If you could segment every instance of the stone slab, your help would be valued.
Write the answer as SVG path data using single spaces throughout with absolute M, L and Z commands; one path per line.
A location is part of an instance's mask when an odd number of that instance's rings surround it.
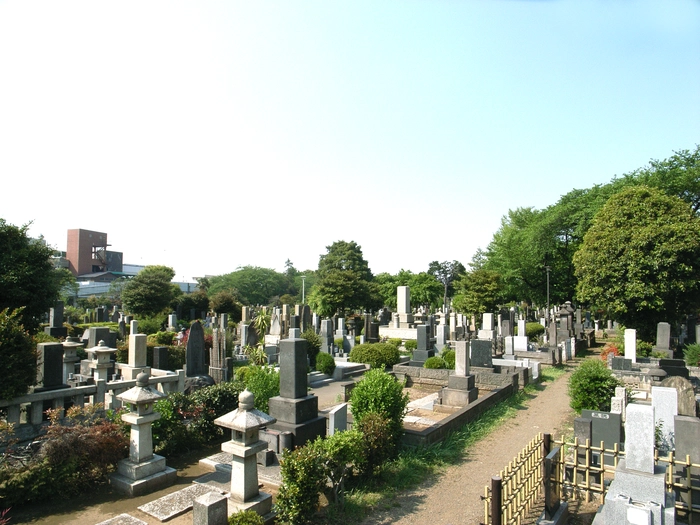
M 134 480 L 117 473 L 110 474 L 110 483 L 115 489 L 132 497 L 142 496 L 170 486 L 174 484 L 177 478 L 177 470 L 166 466 L 164 470 L 140 479 Z
M 139 510 L 156 518 L 161 521 L 165 521 L 173 518 L 188 511 L 192 508 L 194 500 L 198 497 L 216 489 L 210 485 L 202 484 L 194 484 L 185 488 L 138 507 Z
M 110 519 L 100 522 L 95 525 L 147 525 L 146 522 L 129 515 L 129 514 L 124 513 Z

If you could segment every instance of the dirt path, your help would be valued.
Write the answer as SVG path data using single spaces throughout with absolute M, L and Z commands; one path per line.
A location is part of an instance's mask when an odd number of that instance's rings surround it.
M 461 464 L 448 467 L 443 474 L 415 489 L 401 494 L 396 498 L 395 505 L 390 510 L 378 511 L 363 521 L 362 525 L 408 524 L 453 525 L 478 525 L 484 518 L 482 495 L 492 476 L 496 475 L 539 433 L 551 433 L 558 437 L 567 432 L 572 423 L 573 417 L 567 393 L 568 373 L 551 383 L 546 383 L 544 389 L 536 393 L 527 403 L 526 407 L 514 418 L 508 420 L 497 430 L 469 450 L 466 458 Z

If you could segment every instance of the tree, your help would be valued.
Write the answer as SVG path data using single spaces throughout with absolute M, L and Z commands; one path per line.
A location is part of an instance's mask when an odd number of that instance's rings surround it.
M 501 276 L 496 272 L 483 268 L 475 269 L 462 275 L 455 285 L 456 290 L 456 294 L 453 301 L 453 306 L 457 311 L 473 315 L 478 316 L 486 312 L 495 312 L 502 300 L 502 289 Z
M 191 293 L 182 295 L 178 300 L 180 309 L 183 317 L 193 321 L 201 316 L 203 312 L 208 312 L 210 305 L 210 300 L 205 290 L 200 288 Z M 190 318 L 191 310 L 194 310 L 194 318 Z
M 127 283 L 122 290 L 122 299 L 127 310 L 137 315 L 148 316 L 156 315 L 169 307 L 177 295 L 175 288 L 180 289 L 171 282 L 175 275 L 173 268 L 160 265 L 147 266 Z
M 3 364 L 0 368 L 0 399 L 10 399 L 27 393 L 29 387 L 35 383 L 37 368 L 37 351 L 31 337 L 25 330 L 22 324 L 23 315 L 22 308 L 11 310 L 5 308 L 0 313 L 0 360 Z
M 652 338 L 659 321 L 678 322 L 688 313 L 697 311 L 700 304 L 700 221 L 689 205 L 677 197 L 664 195 L 660 190 L 643 186 L 634 186 L 611 197 L 596 216 L 573 260 L 578 281 L 577 291 L 579 300 L 605 310 L 624 325 L 638 330 L 643 340 Z
M 240 322 L 242 318 L 242 307 L 236 295 L 230 291 L 224 290 L 217 293 L 210 298 L 210 306 L 217 314 L 226 313 L 230 315 L 230 321 L 235 322 Z
M 444 260 L 441 264 L 437 261 L 433 261 L 429 265 L 428 273 L 434 276 L 444 287 L 443 301 L 443 305 L 446 305 L 448 297 L 452 297 L 454 294 L 454 289 L 453 284 L 456 279 L 466 271 L 465 267 L 460 262 L 456 261 L 449 262 Z
M 341 311 L 350 311 L 358 309 L 375 310 L 382 306 L 378 286 L 373 281 L 373 276 L 366 261 L 363 257 L 361 247 L 354 242 L 338 241 L 326 247 L 327 253 L 320 257 L 317 275 L 318 280 L 309 297 L 309 303 L 314 310 L 322 315 L 328 316 Z
M 270 269 L 250 266 L 245 266 L 231 273 L 211 278 L 208 292 L 210 296 L 223 290 L 236 290 L 242 305 L 268 305 L 271 298 L 288 293 L 290 284 L 286 275 Z
M 19 227 L 7 223 L 4 219 L 0 219 L 0 310 L 7 308 L 13 310 L 22 307 L 21 316 L 21 324 L 32 333 L 38 330 L 41 317 L 46 314 L 60 296 L 61 289 L 68 281 L 65 272 L 55 270 L 51 260 L 54 250 L 45 244 L 42 238 L 32 240 L 27 234 L 29 224 Z

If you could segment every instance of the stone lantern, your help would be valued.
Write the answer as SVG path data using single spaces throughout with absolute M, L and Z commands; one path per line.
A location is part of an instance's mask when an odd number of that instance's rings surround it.
M 63 382 L 67 383 L 69 379 L 72 379 L 72 376 L 75 372 L 75 365 L 80 359 L 77 355 L 77 349 L 83 347 L 83 345 L 77 337 L 67 337 L 65 342 L 62 343 L 64 351 L 63 358 Z
M 177 474 L 175 470 L 166 466 L 164 457 L 157 455 L 153 453 L 152 431 L 152 423 L 160 418 L 160 414 L 153 411 L 154 403 L 166 395 L 149 386 L 149 375 L 143 372 L 137 376 L 136 386 L 117 396 L 130 411 L 122 415 L 122 420 L 131 425 L 129 457 L 118 462 L 117 472 L 111 476 L 111 483 L 115 488 L 132 496 L 142 495 L 173 484 Z
M 100 340 L 97 346 L 87 349 L 88 357 L 93 356 L 89 366 L 93 371 L 93 378 L 96 380 L 108 380 L 109 369 L 113 367 L 113 363 L 111 361 L 111 355 L 117 352 L 117 348 L 109 348 L 103 340 Z
M 214 420 L 215 424 L 232 430 L 232 439 L 222 444 L 222 451 L 232 454 L 232 467 L 229 512 L 235 512 L 239 510 L 253 510 L 263 516 L 269 513 L 271 509 L 271 495 L 259 491 L 258 482 L 257 453 L 266 449 L 268 444 L 264 441 L 259 439 L 259 431 L 260 427 L 275 423 L 276 419 L 254 408 L 254 395 L 246 389 L 239 396 L 239 408 Z

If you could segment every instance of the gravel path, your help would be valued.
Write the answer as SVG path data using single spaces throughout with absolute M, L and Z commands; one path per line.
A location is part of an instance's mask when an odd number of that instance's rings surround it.
M 363 521 L 362 525 L 408 524 L 453 525 L 477 525 L 484 520 L 484 506 L 481 497 L 492 476 L 496 475 L 539 433 L 550 433 L 558 437 L 572 425 L 573 415 L 569 405 L 567 386 L 569 374 L 565 374 L 554 382 L 546 383 L 544 389 L 538 392 L 526 403 L 526 407 L 514 418 L 509 419 L 499 428 L 468 451 L 467 456 L 460 464 L 448 467 L 441 475 L 427 481 L 416 489 L 402 493 L 396 499 L 395 506 L 387 510 L 378 510 Z

